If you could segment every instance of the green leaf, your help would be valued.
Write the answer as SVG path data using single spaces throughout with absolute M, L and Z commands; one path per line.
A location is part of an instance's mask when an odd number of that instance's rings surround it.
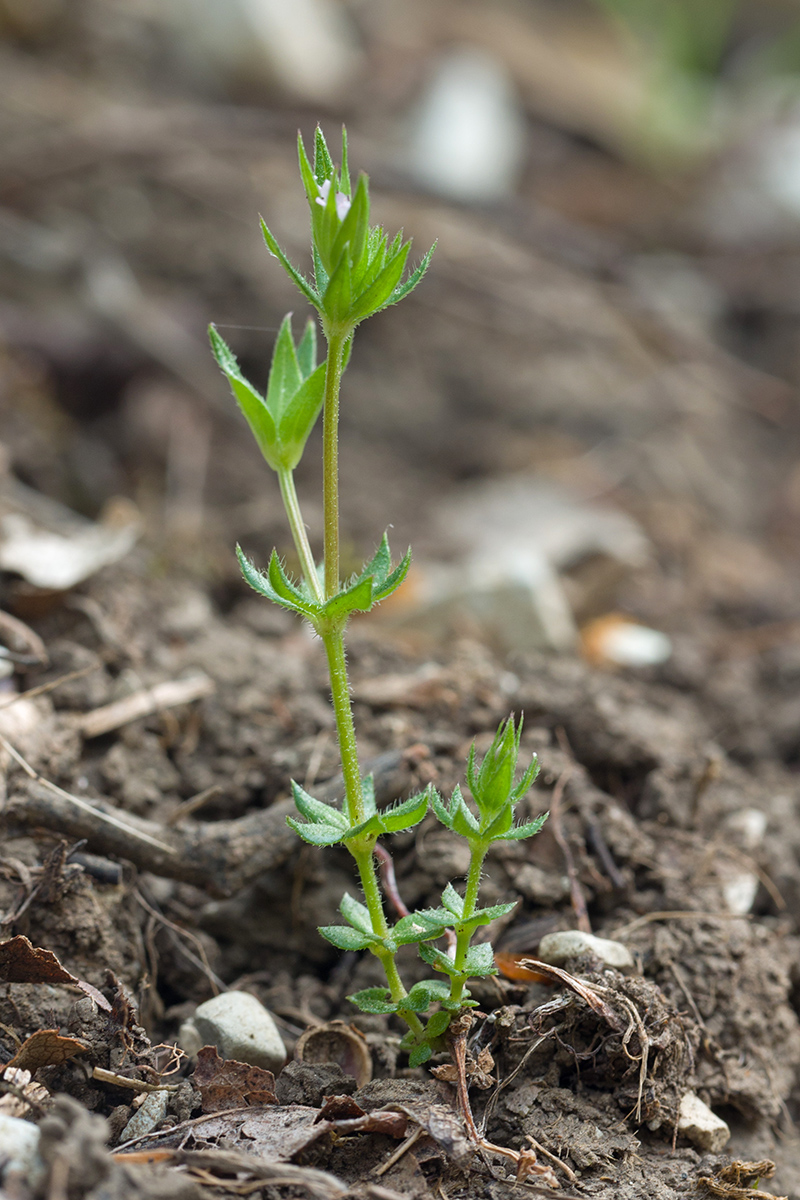
M 513 814 L 510 800 L 499 812 L 495 817 L 482 832 L 481 837 L 487 841 L 492 841 L 502 839 L 511 828 L 513 823 Z
M 217 362 L 227 379 L 237 403 L 249 426 L 264 457 L 272 469 L 279 469 L 275 455 L 277 444 L 277 434 L 274 419 L 263 398 L 241 373 L 237 360 L 224 340 L 219 334 L 214 326 L 209 325 L 209 335 L 212 351 Z
M 428 269 L 433 254 L 438 243 L 434 242 L 417 267 L 411 274 L 406 281 L 398 286 L 387 301 L 384 307 L 396 304 L 416 288 Z
M 466 803 L 461 792 L 460 788 L 457 784 L 453 792 L 450 809 L 452 816 L 452 828 L 454 832 L 468 839 L 474 838 L 479 832 L 479 825 Z
M 433 1053 L 432 1048 L 428 1043 L 423 1043 L 413 1047 L 409 1053 L 409 1063 L 410 1067 L 414 1068 L 422 1065 L 429 1060 Z
M 523 840 L 533 836 L 540 831 L 548 817 L 549 813 L 545 812 L 532 821 L 522 825 L 513 828 L 503 836 L 502 840 Z
M 491 944 L 487 942 L 474 946 L 470 946 L 465 957 L 464 968 L 464 975 L 471 977 L 482 977 L 497 974 L 497 969 L 494 962 L 494 956 Z
M 256 591 L 273 602 L 298 613 L 313 621 L 318 611 L 318 606 L 304 597 L 302 592 L 291 583 L 285 573 L 274 550 L 272 554 L 267 574 L 260 572 L 246 557 L 238 544 L 236 552 L 245 581 Z
M 346 129 L 343 125 L 342 130 L 342 148 L 340 173 L 341 181 L 341 190 L 350 196 L 351 190 L 348 159 L 348 146 Z
M 318 184 L 322 184 L 327 179 L 332 177 L 336 171 L 327 146 L 325 138 L 320 126 L 316 126 L 314 141 L 314 175 Z
M 320 610 L 320 616 L 327 621 L 333 623 L 340 623 L 348 617 L 353 611 L 369 611 L 372 605 L 372 578 L 367 578 L 356 583 L 352 586 L 341 591 L 325 603 Z
M 297 357 L 300 370 L 303 380 L 307 379 L 317 369 L 316 322 L 309 317 L 302 337 L 297 348 Z
M 347 831 L 346 840 L 349 841 L 355 838 L 363 838 L 369 836 L 374 836 L 375 838 L 384 832 L 381 821 L 381 817 L 379 813 L 373 813 L 362 822 L 352 827 Z
M 348 996 L 347 999 L 363 1012 L 373 1014 L 387 1014 L 396 1012 L 399 1006 L 396 1002 L 391 1001 L 389 989 L 377 986 L 364 989 Z
M 400 832 L 416 825 L 423 820 L 428 810 L 429 793 L 427 788 L 426 791 L 385 809 L 380 813 L 381 823 L 384 831 L 388 833 Z
M 420 943 L 418 949 L 421 958 L 427 963 L 435 968 L 452 977 L 459 977 L 462 973 L 455 970 L 454 964 L 452 959 L 441 951 L 434 947 L 426 943 Z
M 526 793 L 532 785 L 539 773 L 540 765 L 538 757 L 534 754 L 530 763 L 520 783 L 514 790 L 511 797 L 513 803 L 517 803 Z
M 347 819 L 341 811 L 312 797 L 298 784 L 292 779 L 291 786 L 293 799 L 296 807 L 302 816 L 312 823 L 320 823 L 346 830 L 348 826 Z
M 448 882 L 442 894 L 442 902 L 446 909 L 454 915 L 459 918 L 463 916 L 464 904 L 464 900 L 455 889 L 452 884 Z
M 384 532 L 380 543 L 373 557 L 363 566 L 358 578 L 362 580 L 368 577 L 372 577 L 376 585 L 382 584 L 391 568 L 391 554 L 387 534 Z
M 360 932 L 369 935 L 373 933 L 372 923 L 369 911 L 367 907 L 352 897 L 349 893 L 345 893 L 339 907 L 342 914 L 351 926 Z
M 411 560 L 411 550 L 409 549 L 401 561 L 393 571 L 391 565 L 391 554 L 386 533 L 385 532 L 374 555 L 363 567 L 357 578 L 360 582 L 371 576 L 373 582 L 372 604 L 376 604 L 387 597 L 400 586 L 406 576 Z
M 441 907 L 437 908 L 429 908 L 416 911 L 416 914 L 432 924 L 438 925 L 443 932 L 446 928 L 455 926 L 456 922 L 455 915 L 446 908 Z
M 318 846 L 329 846 L 341 843 L 346 835 L 339 826 L 327 825 L 320 823 L 305 824 L 287 816 L 287 824 L 307 843 Z
M 429 1019 L 426 1026 L 425 1033 L 426 1038 L 431 1040 L 442 1036 L 448 1028 L 452 1018 L 452 1013 L 446 1010 L 442 1010 L 432 1015 Z
M 354 325 L 377 312 L 387 304 L 392 293 L 403 274 L 411 243 L 407 243 L 387 263 L 373 284 L 359 295 L 352 307 L 351 320 Z
M 326 366 L 322 364 L 302 382 L 294 394 L 286 400 L 278 424 L 277 433 L 280 445 L 280 464 L 289 470 L 294 470 L 301 458 L 308 438 L 323 406 Z
M 425 980 L 413 985 L 403 1003 L 403 1007 L 408 1008 L 412 1011 L 419 1013 L 426 1013 L 433 1003 L 440 1002 L 448 997 L 450 988 L 443 981 L 435 980 Z
M 369 226 L 369 218 L 370 208 L 368 192 L 367 178 L 363 173 L 359 178 L 350 207 L 333 239 L 330 261 L 337 262 L 342 255 L 347 252 L 351 265 L 356 266 L 360 261 L 366 249 Z
M 291 263 L 262 219 L 261 220 L 262 234 L 268 249 L 272 255 L 278 259 L 286 272 L 308 301 L 315 307 L 320 308 L 321 298 L 305 278 Z
M 362 795 L 365 814 L 369 816 L 374 815 L 377 810 L 375 792 L 374 775 L 370 773 L 362 779 Z
M 443 1006 L 449 1013 L 455 1013 L 464 1008 L 474 1008 L 478 1007 L 478 1002 L 470 998 L 468 990 L 464 990 L 459 999 L 455 1000 L 447 999 L 441 1002 Z
M 399 588 L 405 579 L 411 562 L 411 551 L 410 547 L 403 558 L 395 569 L 387 576 L 374 595 L 374 603 L 378 603 L 386 598 Z
M 453 822 L 451 813 L 446 801 L 442 797 L 435 788 L 431 788 L 430 803 L 434 813 L 438 820 L 447 828 L 452 830 L 453 826 Z
M 312 243 L 312 257 L 315 281 L 317 290 L 320 297 L 325 293 L 329 279 L 328 274 L 324 267 L 315 240 Z
M 273 352 L 265 405 L 278 423 L 286 403 L 299 390 L 302 380 L 291 330 L 291 314 L 287 314 L 280 326 Z
M 486 925 L 497 919 L 510 913 L 516 906 L 516 902 L 512 902 L 490 906 L 475 912 L 464 924 L 476 928 L 480 925 Z
M 491 814 L 498 813 L 510 802 L 517 762 L 522 721 L 516 726 L 512 715 L 500 724 L 491 745 L 487 751 L 476 775 L 474 753 L 471 753 L 468 772 L 472 794 L 483 818 L 488 819 Z
M 268 567 L 267 575 L 269 583 L 278 599 L 278 603 L 291 608 L 312 620 L 317 616 L 319 606 L 306 597 L 297 585 L 290 580 L 277 553 L 273 550 Z
M 347 951 L 353 951 L 362 950 L 380 942 L 379 938 L 359 931 L 348 926 L 335 926 L 318 927 L 318 931 L 322 937 L 339 949 Z
M 330 264 L 330 278 L 321 302 L 322 306 L 321 310 L 329 322 L 352 327 L 356 323 L 352 317 L 352 293 L 351 264 L 347 254 L 343 254 L 336 264 Z
M 244 554 L 241 548 L 237 543 L 236 553 L 244 579 L 252 589 L 276 603 L 283 603 L 283 599 L 276 594 L 270 583 L 268 576 L 258 570 L 255 566 Z
M 391 939 L 398 945 L 417 944 L 441 936 L 445 926 L 439 921 L 430 919 L 427 913 L 423 911 L 409 914 L 396 923 L 390 932 Z
M 314 203 L 319 193 L 319 185 L 324 182 L 325 176 L 318 179 L 312 167 L 307 155 L 302 135 L 298 131 L 298 160 L 303 184 L 309 204 Z

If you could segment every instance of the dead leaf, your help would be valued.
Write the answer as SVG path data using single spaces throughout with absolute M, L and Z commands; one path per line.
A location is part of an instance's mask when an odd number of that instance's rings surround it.
M 0 1070 L 0 1079 L 14 1089 L 0 1096 L 0 1113 L 6 1116 L 25 1117 L 39 1108 L 50 1098 L 46 1088 L 31 1081 L 31 1071 L 8 1066 Z
M 33 1073 L 41 1067 L 58 1065 L 79 1054 L 88 1050 L 89 1046 L 83 1041 L 62 1035 L 56 1030 L 39 1030 L 26 1039 L 7 1066 L 19 1069 L 26 1069 Z
M 77 978 L 64 968 L 55 955 L 50 950 L 34 947 L 27 937 L 19 935 L 0 944 L 0 980 L 5 982 L 32 983 L 70 984 L 78 987 L 91 997 L 100 1008 L 107 1012 L 111 1012 L 111 1006 L 102 994 L 90 984 Z
M 350 1095 L 333 1095 L 323 1097 L 323 1104 L 318 1116 L 318 1121 L 323 1120 L 335 1121 L 359 1118 L 365 1115 L 365 1111 Z
M 621 1032 L 625 1027 L 626 1023 L 602 998 L 595 989 L 565 970 L 534 959 L 523 958 L 519 960 L 521 966 L 544 976 L 555 983 L 560 983 L 582 999 L 586 1004 L 606 1020 L 612 1029 Z
M 361 1133 L 379 1133 L 399 1139 L 405 1136 L 408 1124 L 408 1114 L 400 1109 L 381 1110 L 342 1120 L 319 1120 L 321 1110 L 307 1105 L 274 1105 L 257 1108 L 224 1110 L 190 1122 L 195 1146 L 214 1146 L 223 1140 L 228 1147 L 240 1146 L 256 1157 L 277 1162 L 289 1161 L 313 1144 L 335 1133 L 340 1136 Z M 157 1139 L 157 1146 L 181 1146 L 185 1127 L 179 1126 L 174 1129 L 161 1132 Z M 439 1123 L 440 1140 L 445 1139 L 443 1117 Z M 436 1124 L 435 1113 L 430 1119 Z
M 770 1160 L 750 1161 L 736 1160 L 722 1168 L 711 1177 L 699 1177 L 697 1181 L 698 1187 L 704 1187 L 711 1195 L 730 1200 L 787 1200 L 787 1197 L 779 1197 L 760 1189 L 760 1181 L 771 1178 L 775 1172 L 775 1163 Z
M 464 1163 L 472 1157 L 473 1148 L 466 1135 L 463 1122 L 456 1112 L 448 1106 L 437 1104 L 398 1104 L 395 1108 L 408 1116 L 426 1132 L 442 1149 L 448 1158 L 457 1164 Z
M 255 1156 L 276 1162 L 287 1160 L 330 1133 L 332 1127 L 330 1122 L 315 1123 L 319 1113 L 317 1108 L 300 1105 L 274 1105 L 265 1107 L 222 1111 L 191 1121 L 193 1144 L 199 1147 L 214 1147 L 221 1141 L 233 1148 L 240 1146 Z M 185 1136 L 184 1128 L 179 1126 L 172 1130 L 161 1131 L 155 1141 L 158 1147 L 180 1146 Z
M 492 1087 L 497 1082 L 490 1073 L 494 1067 L 494 1060 L 488 1048 L 484 1046 L 476 1059 L 471 1053 L 467 1052 L 465 1062 L 465 1072 L 469 1085 L 484 1090 Z M 455 1085 L 458 1081 L 458 1069 L 454 1063 L 448 1063 L 431 1069 L 431 1074 L 438 1079 Z
M 265 1161 L 255 1155 L 231 1150 L 181 1150 L 178 1154 L 178 1159 L 205 1183 L 211 1182 L 228 1190 L 232 1184 L 238 1194 L 247 1194 L 271 1184 L 271 1189 L 287 1188 L 296 1189 L 311 1200 L 335 1200 L 347 1192 L 345 1186 L 331 1174 L 311 1167 L 305 1167 Z M 247 1174 L 260 1182 L 260 1188 L 253 1188 L 252 1184 L 236 1185 L 231 1178 Z M 215 1171 L 219 1177 L 212 1178 Z
M 380 1110 L 364 1114 L 359 1117 L 351 1119 L 339 1119 L 331 1123 L 337 1134 L 341 1135 L 351 1133 L 363 1132 L 368 1133 L 378 1133 L 400 1139 L 404 1137 L 407 1129 L 408 1121 L 406 1114 L 395 1110 Z
M 194 1082 L 201 1092 L 203 1112 L 214 1113 L 247 1105 L 277 1105 L 278 1101 L 275 1092 L 275 1077 L 270 1071 L 233 1060 L 222 1059 L 214 1046 L 206 1046 L 199 1051 L 194 1076 Z

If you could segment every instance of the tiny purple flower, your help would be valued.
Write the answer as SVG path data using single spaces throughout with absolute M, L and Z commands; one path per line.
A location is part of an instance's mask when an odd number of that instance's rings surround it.
M 342 192 L 337 192 L 335 196 L 335 207 L 337 215 L 340 221 L 343 221 L 349 210 L 351 205 L 351 198 Z M 318 185 L 319 195 L 316 199 L 316 203 L 323 207 L 325 206 L 330 192 L 331 180 L 329 179 Z

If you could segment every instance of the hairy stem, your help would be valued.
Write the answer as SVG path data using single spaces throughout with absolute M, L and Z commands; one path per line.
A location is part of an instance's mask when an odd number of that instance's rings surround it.
M 489 846 L 479 842 L 471 844 L 471 857 L 464 899 L 463 919 L 468 920 L 474 914 L 478 904 L 478 899 L 483 863 Z M 459 972 L 463 970 L 472 935 L 471 931 L 460 931 L 457 935 L 454 965 Z M 452 979 L 450 1001 L 461 1001 L 465 986 L 465 978 Z
M 351 825 L 360 824 L 365 818 L 365 814 L 357 745 L 348 680 L 343 635 L 339 632 L 323 635 L 322 639 L 326 650 L 334 711 L 345 785 L 344 809 Z
M 315 600 L 320 604 L 324 599 L 302 516 L 294 483 L 293 471 L 282 468 L 278 473 L 281 495 L 295 545 L 300 561 L 303 574 Z
M 346 338 L 339 334 L 329 336 L 324 391 L 323 420 L 323 508 L 324 530 L 325 596 L 328 600 L 339 591 L 339 523 L 338 444 L 339 394 L 343 369 L 343 360 Z
M 325 380 L 323 414 L 323 509 L 324 531 L 324 599 L 330 599 L 338 593 L 340 584 L 339 538 L 338 441 L 339 396 L 347 338 L 338 333 L 328 336 L 328 351 Z M 340 631 L 323 635 L 328 662 L 330 680 L 345 787 L 344 809 L 351 825 L 360 824 L 366 817 L 348 678 L 343 635 Z M 350 850 L 356 862 L 374 933 L 384 939 L 389 933 L 372 846 Z M 407 994 L 398 972 L 394 954 L 384 949 L 377 952 L 385 972 L 392 1000 L 400 1004 L 398 1012 L 420 1042 L 424 1035 L 424 1027 L 417 1014 L 401 1006 Z
M 375 863 L 374 848 L 352 852 L 358 868 L 365 901 L 370 914 L 373 932 L 382 937 L 386 937 L 389 931 L 384 911 Z M 408 995 L 398 973 L 394 955 L 385 949 L 376 953 L 383 967 L 392 1000 L 401 1003 L 397 1013 L 408 1025 L 419 1040 L 424 1033 L 424 1027 L 418 1016 L 410 1010 L 402 1007 L 402 1001 Z

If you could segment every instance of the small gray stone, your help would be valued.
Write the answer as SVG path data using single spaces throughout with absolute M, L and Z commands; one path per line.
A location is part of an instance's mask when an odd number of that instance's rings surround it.
M 44 1165 L 39 1154 L 40 1131 L 37 1126 L 21 1118 L 0 1114 L 0 1183 L 10 1182 L 12 1176 L 20 1177 L 33 1187 L 41 1181 L 44 1173 Z
M 253 995 L 239 991 L 231 991 L 217 996 L 199 1006 L 190 1022 L 181 1027 L 181 1043 L 188 1050 L 198 1048 L 196 1040 L 191 1047 L 185 1044 L 183 1037 L 191 1031 L 199 1037 L 201 1045 L 215 1045 L 221 1057 L 261 1067 L 278 1073 L 286 1058 L 286 1050 L 272 1016 Z
M 727 1143 L 731 1135 L 728 1125 L 719 1117 L 693 1092 L 687 1092 L 681 1100 L 677 1127 L 678 1133 L 685 1135 L 697 1148 L 713 1153 L 719 1153 Z
M 154 1130 L 166 1117 L 170 1093 L 164 1089 L 159 1089 L 148 1094 L 122 1131 L 119 1141 L 122 1143 L 142 1136 Z
M 539 959 L 554 966 L 558 966 L 585 955 L 591 955 L 600 960 L 604 965 L 623 971 L 631 971 L 634 967 L 634 961 L 627 947 L 621 943 L 576 930 L 571 930 L 549 934 L 542 938 L 538 950 Z

